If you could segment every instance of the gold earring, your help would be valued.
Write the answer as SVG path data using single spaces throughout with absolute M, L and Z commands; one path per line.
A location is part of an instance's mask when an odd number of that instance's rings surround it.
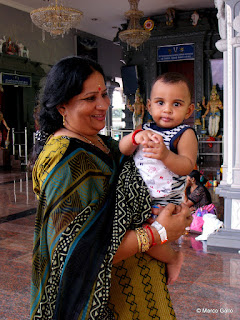
M 63 115 L 63 126 L 65 126 L 65 115 Z

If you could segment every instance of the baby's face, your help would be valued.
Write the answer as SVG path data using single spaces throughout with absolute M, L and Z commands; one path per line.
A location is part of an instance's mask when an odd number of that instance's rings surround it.
M 189 90 L 187 86 L 184 82 L 172 83 L 165 83 L 160 80 L 154 83 L 151 93 L 151 98 L 148 102 L 148 109 L 153 119 L 159 127 L 168 128 L 172 128 L 177 126 L 181 124 L 183 120 L 189 118 L 192 113 L 194 109 L 194 105 L 191 102 L 190 94 Z

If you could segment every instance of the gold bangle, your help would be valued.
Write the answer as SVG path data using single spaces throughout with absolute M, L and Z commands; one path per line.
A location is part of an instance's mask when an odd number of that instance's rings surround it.
M 143 228 L 138 228 L 135 230 L 136 234 L 138 243 L 139 251 L 140 252 L 144 252 L 149 250 L 150 246 L 150 240 L 147 231 Z
M 137 237 L 138 247 L 139 252 L 141 252 L 141 241 L 140 236 L 137 229 L 135 231 Z

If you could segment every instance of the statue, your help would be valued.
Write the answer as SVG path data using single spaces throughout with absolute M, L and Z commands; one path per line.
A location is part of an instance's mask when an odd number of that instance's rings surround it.
M 197 11 L 195 10 L 191 16 L 192 25 L 195 27 L 196 26 L 197 26 L 199 18 L 199 15 Z
M 135 95 L 135 101 L 133 105 L 130 104 L 129 99 L 127 106 L 130 111 L 133 112 L 133 128 L 135 128 L 143 123 L 143 119 L 145 110 L 145 106 L 143 102 L 143 99 L 141 98 L 139 88 L 138 88 Z
M 225 1 L 223 0 L 214 0 L 215 7 L 217 8 L 218 12 L 217 14 L 218 22 L 219 33 L 222 40 L 225 40 L 227 37 L 227 28 L 225 16 Z
M 4 35 L 2 39 L 0 39 L 0 53 L 4 52 L 3 51 L 3 43 L 7 42 L 6 41 L 6 37 Z
M 29 50 L 21 43 L 19 43 L 17 44 L 19 48 L 19 53 L 18 51 L 19 56 L 24 57 L 30 58 L 29 57 Z
M 203 107 L 206 109 L 206 110 L 203 116 L 201 117 L 205 120 L 206 115 L 209 113 L 209 123 L 208 127 L 209 135 L 213 137 L 215 137 L 217 135 L 219 128 L 220 116 L 220 109 L 223 109 L 223 106 L 218 94 L 217 93 L 216 87 L 215 84 L 212 88 L 210 100 L 207 104 L 206 106 L 205 101 L 205 97 L 203 97 L 202 102 Z
M 175 14 L 175 9 L 171 8 L 168 8 L 166 11 L 165 15 L 166 17 L 166 25 L 171 26 L 175 25 L 174 24 Z
M 197 106 L 195 108 L 195 123 L 193 124 L 197 125 L 201 125 L 202 124 L 200 118 L 201 120 L 201 114 L 202 108 L 200 102 L 197 102 Z
M 5 148 L 7 149 L 9 145 L 9 135 L 10 129 L 7 124 L 3 116 L 3 114 L 0 110 L 0 146 L 3 150 Z
M 18 55 L 19 48 L 18 47 L 16 43 L 12 42 L 11 38 L 9 37 L 7 41 L 2 44 L 2 52 L 6 54 L 13 55 Z

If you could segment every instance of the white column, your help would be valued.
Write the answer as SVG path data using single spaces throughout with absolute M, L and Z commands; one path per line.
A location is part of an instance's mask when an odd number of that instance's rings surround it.
M 240 188 L 240 128 L 239 124 L 240 118 L 240 14 L 234 19 L 233 24 L 233 28 L 238 32 L 237 36 L 232 39 L 232 43 L 235 48 L 236 52 L 236 61 L 235 66 L 236 81 L 235 85 L 236 91 L 236 99 L 235 104 L 236 108 L 235 117 L 236 121 L 235 126 L 235 142 L 236 140 L 235 149 L 235 162 L 233 170 L 233 182 L 232 187 L 235 188 Z
M 227 76 L 228 86 L 227 84 L 228 91 L 227 108 L 228 116 L 228 120 L 227 127 L 223 129 L 228 132 L 227 142 L 228 144 L 228 157 L 227 180 L 227 185 L 231 185 L 233 181 L 233 160 L 234 162 L 233 155 L 234 141 L 233 137 L 234 137 L 233 131 L 234 121 L 234 99 L 233 66 L 234 63 L 232 42 L 233 34 L 232 24 L 233 20 L 233 14 L 232 9 L 227 3 L 226 6 L 227 29 L 227 58 L 228 72 Z
M 224 0 L 214 0 L 215 6 L 218 10 L 217 14 L 219 34 L 221 39 L 215 43 L 216 47 L 220 52 L 223 52 L 223 136 L 222 140 L 223 144 L 223 163 L 221 167 L 222 169 L 222 179 L 220 183 L 221 187 L 227 185 L 228 158 L 228 129 L 227 131 L 228 123 L 228 108 L 227 110 L 228 102 L 228 65 L 227 42 L 227 33 L 226 8 Z
M 207 240 L 207 246 L 213 246 L 240 249 L 240 131 L 239 127 L 240 111 L 240 49 L 239 45 L 240 27 L 240 20 L 239 16 L 240 4 L 240 0 L 224 0 L 226 13 L 227 31 L 227 66 L 227 99 L 225 102 L 224 108 L 226 108 L 227 116 L 227 122 L 224 121 L 224 135 L 228 134 L 225 138 L 227 142 L 227 174 L 226 178 L 227 184 L 220 185 L 216 190 L 224 199 L 224 228 L 215 234 L 211 234 Z M 215 0 L 215 4 L 221 5 L 222 5 L 222 0 Z M 235 34 L 237 30 L 239 33 Z M 224 78 L 226 75 L 224 72 Z
M 227 77 L 228 73 L 227 60 L 227 51 L 224 51 L 223 54 L 223 154 L 222 175 L 222 179 L 220 183 L 222 185 L 227 185 L 228 157 L 228 130 L 226 130 L 228 123 L 227 100 L 228 102 L 228 81 Z M 226 46 L 227 48 L 227 42 L 225 39 Z

